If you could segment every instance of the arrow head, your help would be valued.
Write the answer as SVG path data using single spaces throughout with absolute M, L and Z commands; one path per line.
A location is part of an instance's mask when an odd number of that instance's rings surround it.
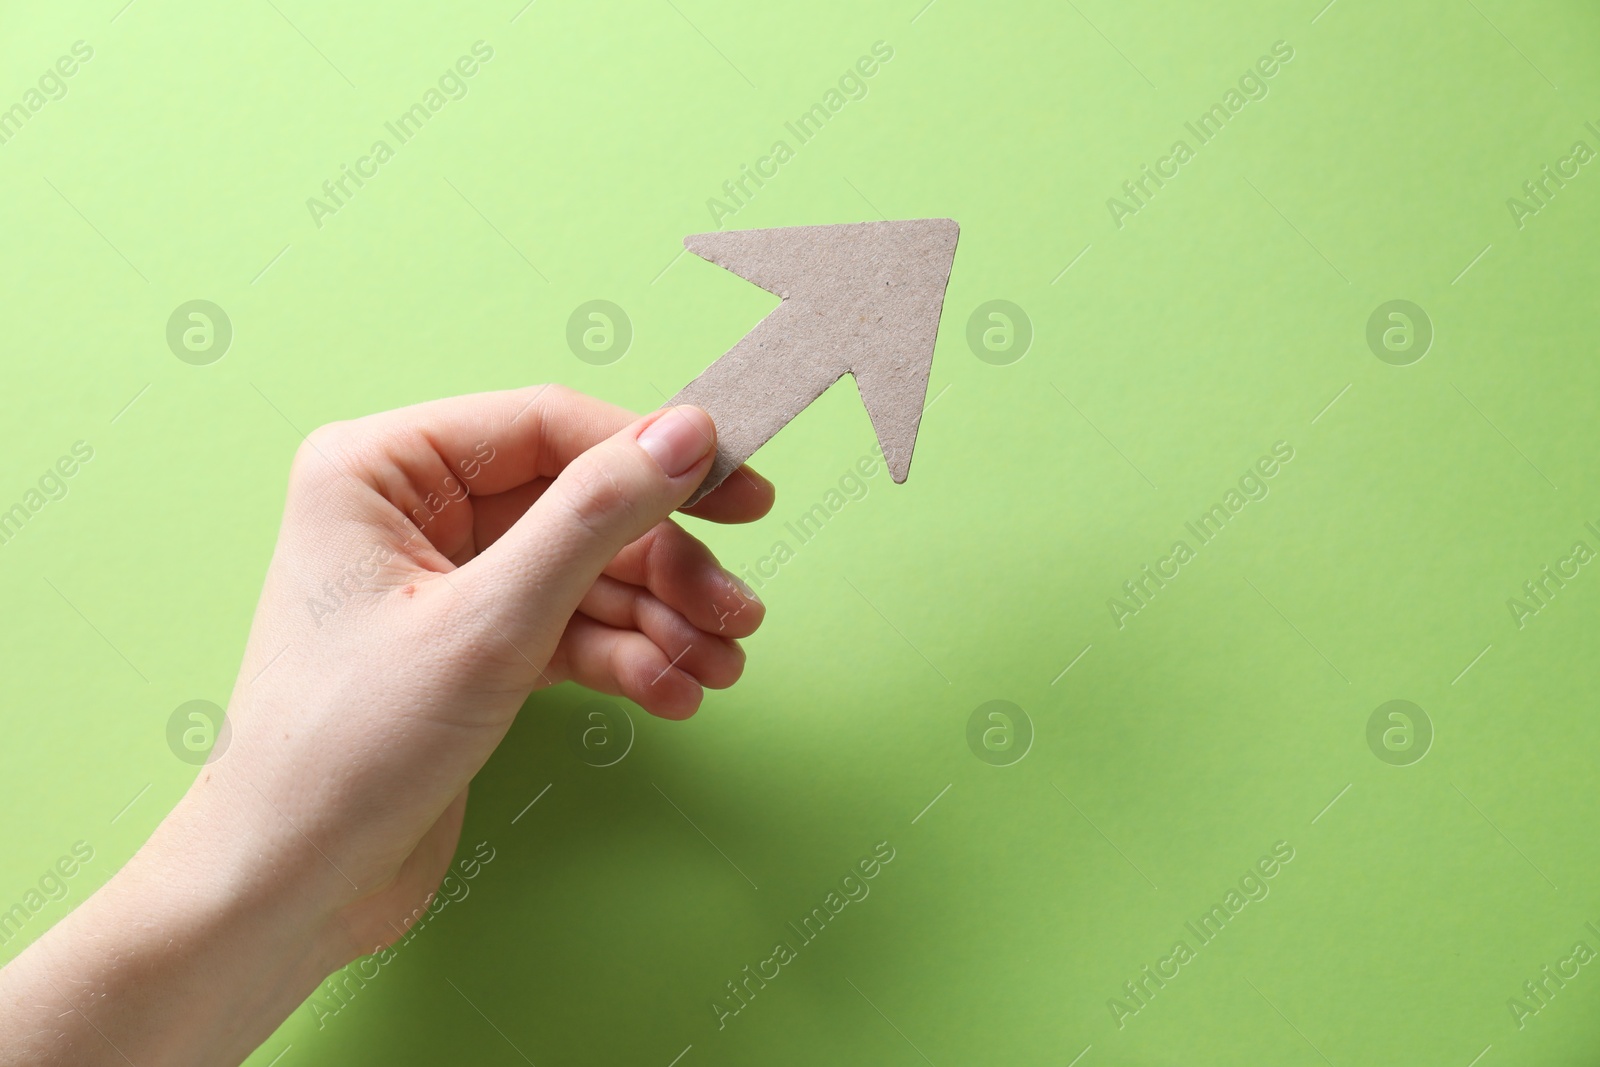
M 689 503 L 699 500 L 845 373 L 853 374 L 894 482 L 906 480 L 925 401 L 934 343 L 960 228 L 948 218 L 707 233 L 685 238 L 686 248 L 782 298 L 780 306 L 671 401 L 698 405 L 709 412 L 718 426 L 719 448 L 713 469 Z

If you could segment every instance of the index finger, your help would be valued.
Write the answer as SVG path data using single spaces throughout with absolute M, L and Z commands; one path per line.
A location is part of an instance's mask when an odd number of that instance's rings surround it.
M 357 421 L 373 435 L 372 441 L 419 483 L 434 479 L 440 462 L 466 484 L 470 493 L 479 496 L 503 493 L 539 479 L 552 479 L 579 455 L 636 420 L 636 413 L 555 383 L 503 391 L 478 393 L 431 401 L 368 416 Z M 717 522 L 748 522 L 769 512 L 775 495 L 771 483 L 747 467 L 742 468 L 685 514 Z

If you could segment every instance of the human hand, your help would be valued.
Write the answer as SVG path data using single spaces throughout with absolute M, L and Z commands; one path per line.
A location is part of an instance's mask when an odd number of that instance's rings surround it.
M 196 785 L 195 792 L 225 792 L 263 825 L 294 823 L 287 846 L 309 837 L 352 899 L 342 915 L 352 957 L 392 942 L 445 872 L 457 842 L 468 783 L 501 740 L 530 691 L 569 679 L 601 692 L 628 697 L 653 714 L 678 719 L 694 714 L 706 686 L 724 688 L 739 678 L 745 658 L 735 639 L 754 632 L 765 609 L 721 568 L 707 548 L 668 517 L 702 481 L 714 454 L 715 429 L 704 412 L 686 407 L 637 419 L 625 411 L 556 386 L 443 400 L 320 428 L 307 438 L 292 466 L 285 515 L 228 714 L 231 733 L 227 753 Z M 693 512 L 716 521 L 749 521 L 765 513 L 773 502 L 770 484 L 748 472 L 725 482 Z
M 728 687 L 740 676 L 745 656 L 735 641 L 755 631 L 765 610 L 698 541 L 667 517 L 691 495 L 713 463 L 715 428 L 702 410 L 682 407 L 639 417 L 556 385 L 438 401 L 321 428 L 307 437 L 292 465 L 284 517 L 227 714 L 229 738 L 141 853 L 92 899 L 0 974 L 0 998 L 93 985 L 116 992 L 97 1001 L 96 1034 L 150 1054 L 152 1062 L 237 1062 L 332 969 L 398 940 L 440 883 L 457 846 L 469 783 L 507 731 L 531 690 L 570 679 L 672 719 L 693 715 L 707 687 Z M 689 512 L 715 522 L 750 522 L 771 508 L 771 484 L 743 470 Z M 149 929 L 122 945 L 104 931 L 130 914 Z M 263 986 L 242 1011 L 230 980 Z M 186 1018 L 161 1029 L 167 1003 L 187 1003 Z M 209 1019 L 193 998 L 212 999 L 232 1023 Z

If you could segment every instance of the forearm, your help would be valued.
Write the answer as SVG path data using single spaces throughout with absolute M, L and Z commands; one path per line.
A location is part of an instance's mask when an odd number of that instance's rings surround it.
M 247 825 L 249 815 L 217 793 L 197 789 L 184 799 L 134 858 L 81 906 L 0 971 L 0 1064 L 216 1065 L 240 1063 L 349 953 L 337 931 L 320 876 L 287 838 Z

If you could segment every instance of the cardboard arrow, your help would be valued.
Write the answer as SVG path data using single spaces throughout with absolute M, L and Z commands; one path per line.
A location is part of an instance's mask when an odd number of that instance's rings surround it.
M 793 418 L 847 373 L 853 376 L 895 483 L 906 481 L 926 395 L 934 344 L 960 227 L 951 219 L 924 219 L 707 233 L 684 238 L 687 249 L 782 298 L 781 304 L 711 366 L 669 401 L 671 405 L 692 404 L 710 413 L 718 431 L 718 450 L 712 469 L 687 504 L 693 504 L 717 486 Z

